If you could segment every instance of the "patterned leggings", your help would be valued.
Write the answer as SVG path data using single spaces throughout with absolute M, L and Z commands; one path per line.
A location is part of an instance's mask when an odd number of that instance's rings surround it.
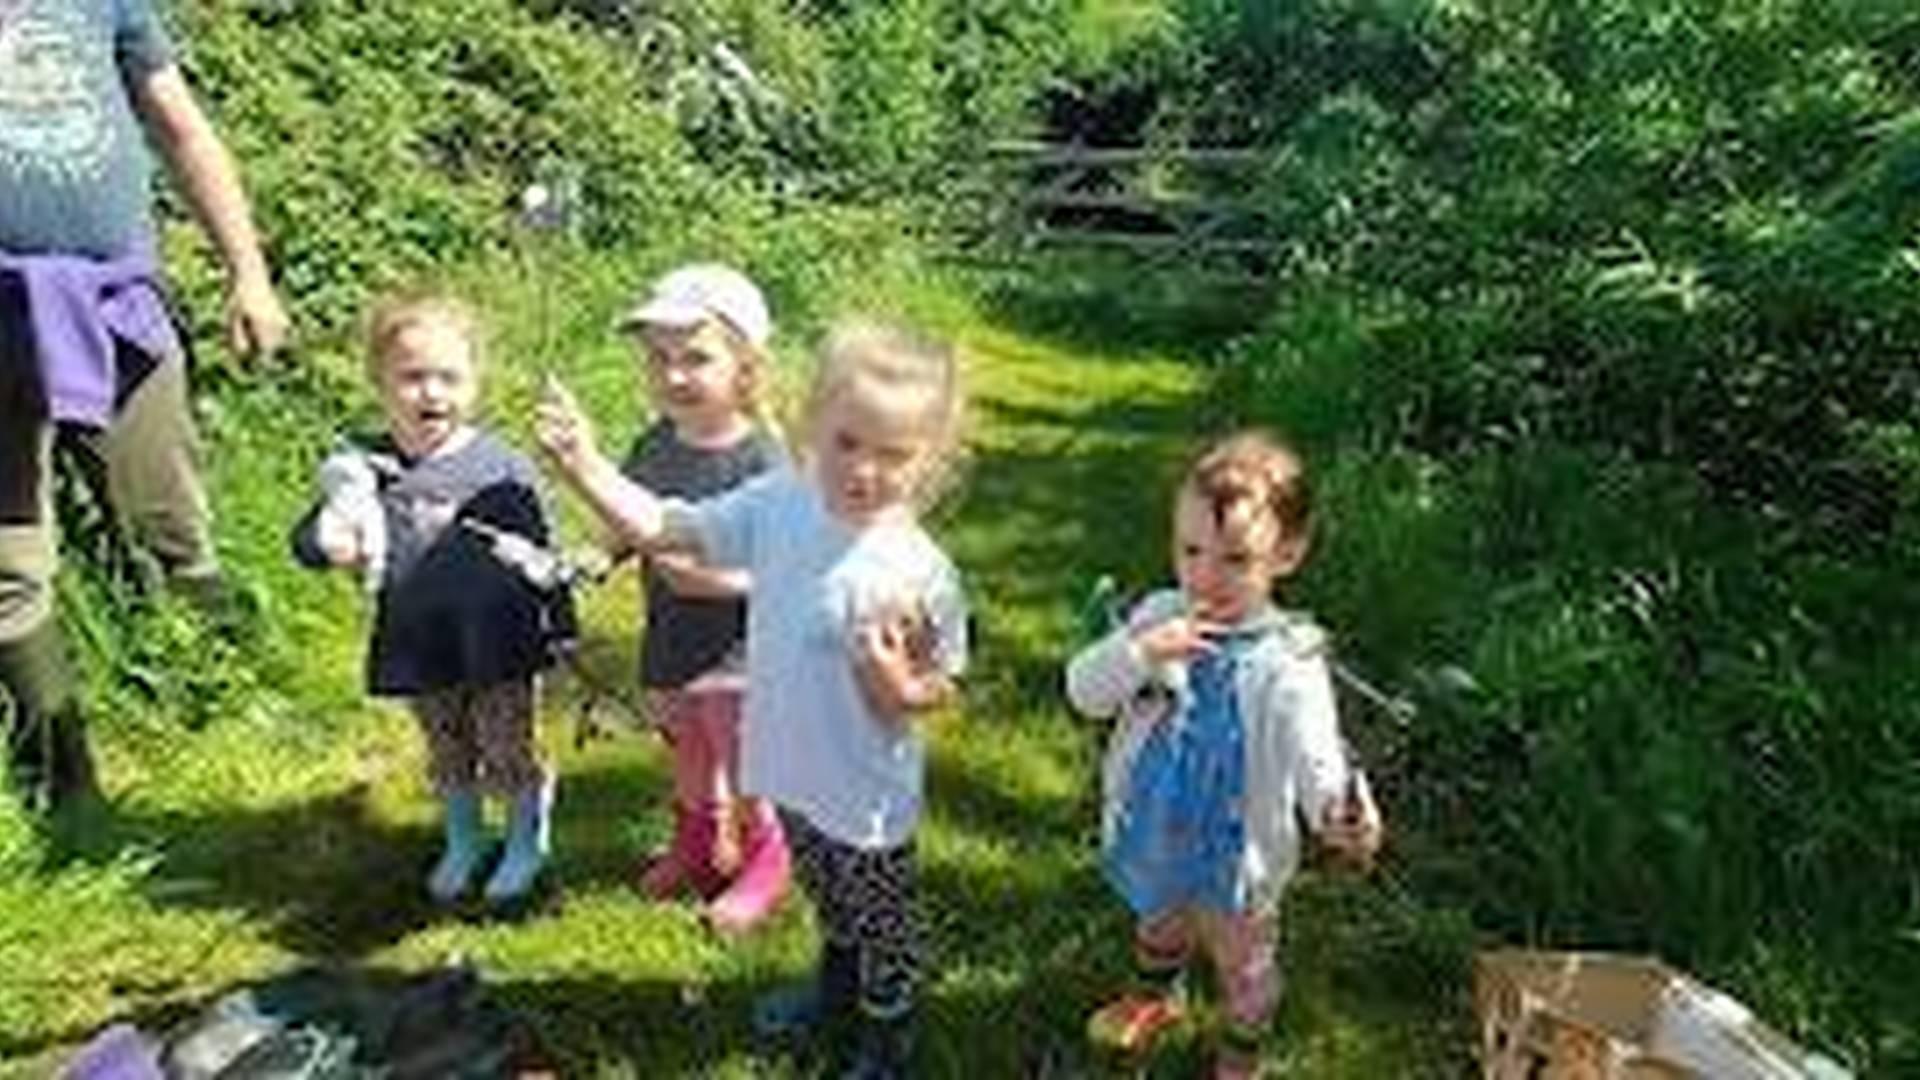
M 478 687 L 464 686 L 426 693 L 413 699 L 412 706 L 430 750 L 429 773 L 434 790 L 443 796 L 457 790 L 477 789 L 484 794 L 503 797 L 538 787 L 545 779 L 545 769 L 538 756 L 533 724 L 537 698 L 535 682 L 530 677 Z
M 899 1016 L 912 1008 L 922 961 L 922 931 L 915 905 L 915 855 L 911 841 L 893 848 L 865 849 L 842 843 L 824 833 L 799 814 L 782 808 L 780 815 L 803 890 L 815 907 L 829 946 L 857 952 L 860 1005 L 867 1014 L 883 1019 Z

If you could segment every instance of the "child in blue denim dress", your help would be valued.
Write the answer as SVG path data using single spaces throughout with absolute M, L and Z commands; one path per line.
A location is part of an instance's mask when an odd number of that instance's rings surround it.
M 1099 1009 L 1088 1024 L 1095 1041 L 1138 1053 L 1183 1013 L 1176 985 L 1193 949 L 1204 947 L 1216 970 L 1228 1024 L 1215 1061 L 1217 1078 L 1252 1077 L 1280 987 L 1274 956 L 1277 903 L 1301 856 L 1297 817 L 1304 814 L 1325 847 L 1358 863 L 1369 859 L 1381 841 L 1380 815 L 1343 751 L 1321 631 L 1304 616 L 1273 605 L 1272 587 L 1299 568 L 1307 554 L 1310 516 L 1303 468 L 1296 453 L 1267 435 L 1245 432 L 1203 454 L 1180 485 L 1174 519 L 1173 560 L 1180 588 L 1153 593 L 1135 607 L 1122 626 L 1075 656 L 1066 672 L 1073 707 L 1089 717 L 1118 719 L 1104 766 L 1103 870 L 1136 915 L 1135 956 L 1141 988 Z

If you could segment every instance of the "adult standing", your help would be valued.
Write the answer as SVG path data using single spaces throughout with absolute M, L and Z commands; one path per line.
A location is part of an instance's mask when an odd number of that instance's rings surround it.
M 8 771 L 28 803 L 46 808 L 89 793 L 95 788 L 91 759 L 53 602 L 58 539 L 50 502 L 52 437 L 56 423 L 83 427 L 103 464 L 114 512 L 179 586 L 194 596 L 218 593 L 220 581 L 186 386 L 186 352 L 169 313 L 157 262 L 148 143 L 155 148 L 225 265 L 227 281 L 226 321 L 230 343 L 241 354 L 270 354 L 284 342 L 289 321 L 273 287 L 235 166 L 184 78 L 171 40 L 150 0 L 0 0 L 0 687 L 10 701 Z

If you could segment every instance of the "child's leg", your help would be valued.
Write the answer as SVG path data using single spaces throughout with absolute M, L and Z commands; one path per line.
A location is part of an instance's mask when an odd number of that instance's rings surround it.
M 694 695 L 699 701 L 691 719 L 701 733 L 706 755 L 701 779 L 710 798 L 722 803 L 731 803 L 737 798 L 738 732 L 742 709 L 742 694 L 736 690 L 707 690 Z
M 682 724 L 697 747 L 697 755 L 687 763 L 688 802 L 705 817 L 710 839 L 703 868 L 707 877 L 702 889 L 703 895 L 714 895 L 739 870 L 741 859 L 740 819 L 735 805 L 732 761 L 735 755 L 733 725 L 737 723 L 739 695 L 732 692 L 703 690 L 683 694 Z
M 791 858 L 778 815 L 766 799 L 733 796 L 737 789 L 738 757 L 738 729 L 741 713 L 741 695 L 736 692 L 715 692 L 702 718 L 716 762 L 716 773 L 739 829 L 739 871 L 725 891 L 709 905 L 708 914 L 715 928 L 735 933 L 751 929 L 772 913 L 787 891 L 791 874 Z
M 487 792 L 509 798 L 509 829 L 505 851 L 483 893 L 491 903 L 515 902 L 528 893 L 549 856 L 553 776 L 539 759 L 534 736 L 534 716 L 537 702 L 535 680 L 526 678 L 499 683 L 471 691 L 471 710 L 481 758 L 481 785 Z
M 1161 1033 L 1185 1015 L 1181 980 L 1192 949 L 1193 928 L 1191 916 L 1184 910 L 1176 910 L 1142 918 L 1136 925 L 1133 944 L 1134 989 L 1098 1009 L 1088 1021 L 1088 1037 L 1098 1045 L 1127 1054 L 1144 1053 Z
M 534 719 L 537 702 L 535 680 L 526 677 L 467 690 L 473 737 L 477 748 L 480 787 L 489 794 L 508 797 L 540 787 L 549 778 L 549 771 L 541 760 L 534 736 Z
M 646 691 L 648 711 L 658 732 L 669 749 L 672 768 L 673 791 L 671 806 L 674 824 L 672 836 L 667 846 L 648 855 L 638 877 L 638 888 L 653 899 L 667 900 L 687 882 L 695 844 L 694 822 L 687 794 L 690 756 L 698 751 L 688 745 L 688 734 L 682 730 L 677 708 L 680 696 L 672 690 L 651 688 Z
M 477 761 L 466 691 L 456 688 L 421 695 L 412 700 L 412 708 L 428 747 L 430 781 L 443 804 L 444 851 L 428 878 L 429 893 L 440 902 L 450 902 L 464 893 L 484 851 L 480 800 L 475 786 Z
M 23 640 L 53 618 L 58 554 L 52 499 L 52 427 L 41 420 L 43 408 L 36 383 L 28 385 L 19 375 L 36 361 L 29 351 L 15 355 L 8 347 L 8 326 L 0 320 L 0 642 Z M 0 315 L 7 315 L 4 299 L 0 297 Z
M 450 792 L 473 789 L 477 780 L 478 760 L 476 742 L 470 719 L 466 691 L 460 687 L 418 695 L 410 703 L 427 746 L 429 780 L 437 796 L 445 797 Z
M 906 1075 L 912 1051 L 914 1013 L 923 955 L 923 934 L 916 906 L 916 857 L 910 841 L 893 849 L 855 850 L 840 887 L 851 913 L 859 952 L 859 1035 L 852 1067 L 854 1075 L 865 1077 L 894 1077 Z
M 651 858 L 639 881 L 642 891 L 658 899 L 667 899 L 684 885 L 690 885 L 704 898 L 718 893 L 726 881 L 714 868 L 714 847 L 721 816 L 715 800 L 714 754 L 707 731 L 700 721 L 703 695 L 661 691 L 654 694 L 661 732 L 672 750 L 674 797 L 674 834 L 670 847 Z
M 814 977 L 801 984 L 782 988 L 756 1002 L 753 1023 L 759 1036 L 779 1038 L 808 1033 L 843 1013 L 854 1004 L 860 985 L 860 955 L 851 912 L 837 885 L 845 874 L 844 864 L 851 849 L 835 842 L 798 814 L 780 810 L 779 819 L 792 854 L 794 873 L 815 909 L 822 940 L 821 957 Z
M 1234 1080 L 1258 1075 L 1261 1047 L 1279 996 L 1279 977 L 1275 959 L 1276 925 L 1274 917 L 1260 914 L 1208 912 L 1201 918 L 1208 951 L 1216 972 L 1226 1022 L 1218 1052 L 1215 1076 L 1221 1080 Z

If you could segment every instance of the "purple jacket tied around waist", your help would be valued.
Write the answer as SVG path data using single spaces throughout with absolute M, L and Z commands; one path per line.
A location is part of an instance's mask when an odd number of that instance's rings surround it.
M 156 359 L 181 348 L 161 287 L 157 264 L 149 253 L 136 253 L 105 260 L 58 254 L 15 255 L 0 251 L 0 275 L 13 277 L 24 285 L 27 322 L 51 419 L 104 427 L 112 417 L 116 390 L 115 342 L 127 344 Z

